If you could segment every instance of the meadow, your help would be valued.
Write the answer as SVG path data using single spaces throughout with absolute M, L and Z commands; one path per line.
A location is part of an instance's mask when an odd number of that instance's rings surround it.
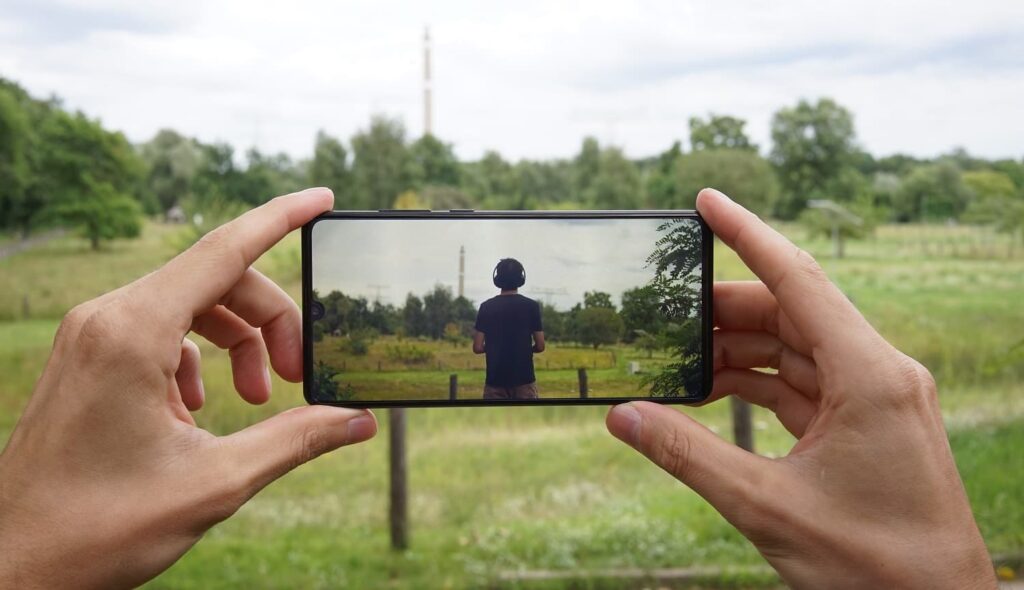
M 710 564 L 733 570 L 705 583 L 712 586 L 774 585 L 774 577 L 755 568 L 765 563 L 752 546 L 700 498 L 605 432 L 603 407 L 417 409 L 407 412 L 412 549 L 400 555 L 388 549 L 386 419 L 376 440 L 323 457 L 271 485 L 230 520 L 214 528 L 187 556 L 148 586 L 158 588 L 252 587 L 437 587 L 606 588 L 631 584 L 598 576 L 536 583 L 515 578 L 517 572 L 544 570 L 580 572 L 622 567 L 652 568 Z M 1024 248 L 1013 248 L 1007 238 L 976 227 L 882 226 L 871 239 L 848 243 L 846 258 L 834 261 L 828 241 L 807 239 L 795 225 L 781 228 L 817 256 L 835 281 L 889 340 L 927 365 L 936 376 L 951 445 L 991 554 L 1019 558 L 1024 548 L 1024 376 Z M 150 224 L 138 240 L 117 242 L 94 254 L 83 241 L 68 236 L 0 262 L 0 440 L 5 441 L 44 364 L 59 319 L 71 306 L 152 270 L 175 252 L 174 227 Z M 232 390 L 227 354 L 203 343 L 207 406 L 195 415 L 199 425 L 216 433 L 228 433 L 302 401 L 301 388 L 275 379 L 273 400 L 260 408 L 244 404 Z M 291 236 L 256 265 L 296 295 L 299 287 L 297 236 Z M 795 441 L 764 410 L 753 409 L 757 452 L 772 456 L 784 455 Z M 727 403 L 683 410 L 727 437 L 730 426 Z M 751 277 L 732 253 L 718 246 L 714 266 L 718 280 Z

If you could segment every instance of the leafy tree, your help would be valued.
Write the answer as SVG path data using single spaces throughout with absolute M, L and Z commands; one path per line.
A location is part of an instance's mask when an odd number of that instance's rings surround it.
M 423 311 L 425 319 L 426 335 L 433 339 L 440 339 L 444 337 L 445 325 L 454 317 L 454 303 L 450 287 L 439 284 L 429 293 L 423 297 Z
M 523 204 L 543 204 L 547 207 L 572 201 L 573 196 L 573 181 L 571 164 L 564 160 L 557 160 L 548 162 L 538 161 L 522 160 L 515 165 L 514 169 L 518 177 L 519 202 Z
M 93 183 L 88 181 L 88 193 L 77 198 L 65 200 L 54 208 L 53 215 L 63 223 L 78 228 L 83 236 L 88 239 L 93 250 L 98 250 L 102 241 L 136 237 L 140 234 L 142 213 L 140 204 L 129 196 L 117 192 L 109 183 Z
M 934 221 L 958 218 L 967 206 L 972 195 L 970 190 L 964 183 L 959 169 L 949 161 L 918 167 L 905 178 L 895 196 L 894 211 L 897 221 L 927 220 Z
M 327 364 L 323 360 L 319 360 L 314 366 L 312 382 L 312 388 L 314 397 L 319 400 L 330 401 L 345 401 L 350 399 L 355 395 L 355 391 L 351 384 L 346 384 L 343 388 L 337 383 L 336 378 L 341 372 L 337 369 Z
M 795 217 L 806 205 L 808 199 L 833 197 L 829 193 L 832 184 L 844 168 L 853 165 L 856 151 L 853 118 L 849 111 L 832 100 L 823 97 L 814 104 L 801 100 L 796 107 L 782 109 L 773 116 L 771 130 L 773 145 L 770 158 L 777 169 L 782 190 L 782 198 L 776 203 L 775 214 L 787 219 Z
M 499 153 L 492 151 L 487 151 L 479 162 L 471 163 L 465 167 L 464 184 L 465 189 L 478 202 L 493 208 L 512 208 L 511 203 L 519 193 L 516 174 L 511 164 L 504 160 Z
M 658 228 L 661 235 L 646 263 L 656 274 L 648 285 L 657 295 L 660 311 L 665 323 L 665 346 L 671 349 L 674 361 L 642 381 L 643 385 L 650 385 L 650 395 L 656 397 L 674 397 L 686 394 L 694 396 L 700 393 L 702 383 L 701 346 L 700 329 L 701 233 L 698 225 L 686 220 L 676 219 L 664 223 Z
M 583 202 L 590 200 L 591 188 L 601 168 L 602 151 L 598 142 L 595 138 L 588 136 L 583 141 L 580 152 L 573 161 L 573 184 L 576 196 L 575 200 Z
M 978 170 L 963 173 L 962 177 L 964 184 L 972 193 L 972 198 L 964 214 L 964 219 L 973 222 L 987 223 L 996 222 L 1000 220 L 1019 191 L 1010 176 L 1004 173 L 991 170 Z
M 140 145 L 140 152 L 148 167 L 147 182 L 148 188 L 155 196 L 160 212 L 165 212 L 191 195 L 193 182 L 199 168 L 203 154 L 194 140 L 185 137 L 173 130 L 163 128 L 150 141 Z
M 458 186 L 460 181 L 460 168 L 451 145 L 441 142 L 431 134 L 426 134 L 411 145 L 409 150 L 414 168 L 413 173 L 418 185 Z
M 601 153 L 598 173 L 584 193 L 584 200 L 589 206 L 600 209 L 634 209 L 641 206 L 641 187 L 639 174 L 635 165 L 625 157 L 621 150 L 617 148 L 605 148 Z
M 757 146 L 751 143 L 743 130 L 746 121 L 734 117 L 709 114 L 707 120 L 697 117 L 691 117 L 689 121 L 690 137 L 691 146 L 693 151 L 720 149 L 724 148 L 729 149 L 757 151 Z
M 316 135 L 313 158 L 309 165 L 308 172 L 308 184 L 315 186 L 323 186 L 332 189 L 335 195 L 336 208 L 344 209 L 353 208 L 353 178 L 348 159 L 348 153 L 341 141 L 321 130 Z
M 598 291 L 584 292 L 584 308 L 602 308 L 615 309 L 610 294 Z
M 258 149 L 252 148 L 246 152 L 247 167 L 241 174 L 239 180 L 239 199 L 251 205 L 259 205 L 278 195 L 288 193 L 303 183 L 307 176 L 296 168 L 287 154 L 281 153 L 269 155 L 261 153 Z
M 660 301 L 657 293 L 652 286 L 647 285 L 628 290 L 623 293 L 620 314 L 624 323 L 626 341 L 631 342 L 641 333 L 656 335 L 664 329 L 665 322 L 660 310 Z
M 695 152 L 681 156 L 678 160 L 675 175 L 675 201 L 655 203 L 661 208 L 694 208 L 697 193 L 704 187 L 711 186 L 724 192 L 746 207 L 759 214 L 768 214 L 778 197 L 779 189 L 776 177 L 769 163 L 754 151 L 730 149 L 715 149 Z
M 459 187 L 431 185 L 423 188 L 419 193 L 423 203 L 424 208 L 428 208 L 437 210 L 454 209 L 465 209 L 474 208 L 475 204 L 471 196 L 464 192 Z
M 618 341 L 622 334 L 624 328 L 622 319 L 613 309 L 606 307 L 586 307 L 578 313 L 576 320 L 579 341 L 596 349 L 603 344 L 613 344 Z
M 369 129 L 356 134 L 350 141 L 354 153 L 353 180 L 357 195 L 352 201 L 357 208 L 378 209 L 389 208 L 398 195 L 413 186 L 413 163 L 405 141 L 405 129 L 401 121 L 377 115 L 373 117 Z
M 402 312 L 402 316 L 405 334 L 412 337 L 428 335 L 427 323 L 422 300 L 411 293 L 408 293 Z
M 565 314 L 559 311 L 554 307 L 541 301 L 541 313 L 544 331 L 546 339 L 553 341 L 567 339 L 566 320 Z
M 676 180 L 676 172 L 679 160 L 682 156 L 681 144 L 676 140 L 668 150 L 658 155 L 654 163 L 653 169 L 648 174 L 645 185 L 648 201 L 657 207 L 670 208 L 682 208 L 676 203 L 682 203 L 686 200 L 679 188 L 679 184 Z
M 27 193 L 32 177 L 32 171 L 30 165 L 30 153 L 34 147 L 29 114 L 12 90 L 0 86 L 0 227 L 20 226 L 25 229 L 30 225 L 31 211 L 27 209 Z

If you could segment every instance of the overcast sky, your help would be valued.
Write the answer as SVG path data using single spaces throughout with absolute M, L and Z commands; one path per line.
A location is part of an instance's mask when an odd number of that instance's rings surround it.
M 645 263 L 661 233 L 657 231 L 662 219 L 551 220 L 323 220 L 314 225 L 312 240 L 312 284 L 322 297 L 335 289 L 351 296 L 362 296 L 373 302 L 379 294 L 381 302 L 402 306 L 409 292 L 421 297 L 438 284 L 448 286 L 457 295 L 459 247 L 465 246 L 465 296 L 476 305 L 498 293 L 492 282 L 492 271 L 500 258 L 515 257 L 526 268 L 527 280 L 520 293 L 564 310 L 581 301 L 586 290 L 608 292 L 617 306 L 623 291 L 647 284 L 654 272 Z
M 928 157 L 961 145 L 985 157 L 1024 157 L 1024 0 L 928 0 L 644 2 L 521 0 L 503 3 L 455 0 L 433 2 L 193 0 L 143 2 L 136 0 L 1 0 L 0 5 L 0 75 L 18 80 L 36 95 L 55 94 L 138 142 L 169 126 L 205 141 L 224 140 L 241 149 L 251 146 L 307 157 L 318 127 L 347 139 L 377 112 L 403 118 L 412 136 L 422 133 L 421 43 L 424 24 L 429 24 L 434 38 L 435 134 L 453 143 L 460 158 L 473 159 L 492 148 L 513 159 L 563 157 L 574 154 L 585 134 L 622 147 L 634 158 L 654 154 L 686 135 L 688 117 L 713 112 L 745 117 L 751 137 L 766 151 L 771 113 L 804 97 L 831 96 L 853 111 L 861 144 L 875 154 L 905 152 Z

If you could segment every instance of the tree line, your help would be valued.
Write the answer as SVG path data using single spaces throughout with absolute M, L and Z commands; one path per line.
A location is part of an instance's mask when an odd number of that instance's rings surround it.
M 313 324 L 313 339 L 319 342 L 326 335 L 347 338 L 351 341 L 367 342 L 379 335 L 450 341 L 457 344 L 472 336 L 478 307 L 465 297 L 453 295 L 449 286 L 437 285 L 421 296 L 409 292 L 402 307 L 370 300 L 362 296 L 351 296 L 335 290 L 324 295 L 314 292 L 314 299 L 324 307 L 324 316 Z M 595 348 L 620 342 L 635 343 L 642 348 L 655 351 L 668 345 L 661 339 L 669 324 L 661 306 L 663 300 L 652 285 L 629 289 L 622 294 L 620 306 L 616 307 L 609 293 L 598 291 L 586 292 L 582 300 L 565 311 L 541 301 L 543 329 L 547 340 L 577 343 Z M 365 346 L 357 344 L 355 352 L 365 353 Z
M 685 131 L 689 151 L 678 140 L 662 153 L 634 160 L 620 150 L 587 136 L 573 158 L 509 161 L 493 150 L 474 161 L 459 161 L 451 144 L 429 134 L 412 140 L 401 121 L 378 115 L 345 142 L 320 130 L 315 137 L 312 156 L 304 160 L 250 149 L 240 155 L 227 143 L 204 143 L 167 128 L 148 141 L 137 146 L 84 113 L 67 111 L 58 98 L 36 99 L 14 82 L 0 78 L 0 229 L 27 234 L 40 227 L 63 225 L 78 227 L 96 248 L 102 240 L 138 234 L 143 215 L 160 216 L 177 207 L 192 215 L 248 207 L 306 185 L 323 185 L 334 189 L 338 209 L 422 208 L 575 209 L 693 208 L 696 192 L 705 186 L 716 186 L 759 214 L 788 219 L 814 215 L 806 209 L 809 199 L 831 199 L 872 222 L 957 221 L 992 224 L 1009 233 L 1024 229 L 1024 160 L 985 160 L 960 149 L 930 160 L 899 154 L 877 158 L 859 147 L 852 113 L 832 99 L 804 100 L 776 112 L 771 121 L 771 145 L 762 149 L 748 139 L 743 119 L 717 114 L 691 118 Z

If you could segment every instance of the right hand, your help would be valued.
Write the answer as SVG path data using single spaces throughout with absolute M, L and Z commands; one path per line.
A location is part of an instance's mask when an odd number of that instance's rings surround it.
M 635 402 L 614 407 L 606 418 L 609 430 L 696 491 L 747 537 L 790 586 L 810 588 L 871 587 L 994 588 L 994 573 L 955 465 L 939 409 L 935 383 L 927 369 L 886 342 L 827 277 L 812 257 L 718 191 L 706 189 L 699 194 L 696 206 L 712 229 L 762 281 L 715 284 L 714 387 L 708 403 L 731 394 L 772 410 L 785 428 L 799 439 L 787 457 L 775 460 L 751 454 L 723 440 L 684 414 L 661 404 Z M 777 375 L 754 371 L 763 367 L 778 369 Z

